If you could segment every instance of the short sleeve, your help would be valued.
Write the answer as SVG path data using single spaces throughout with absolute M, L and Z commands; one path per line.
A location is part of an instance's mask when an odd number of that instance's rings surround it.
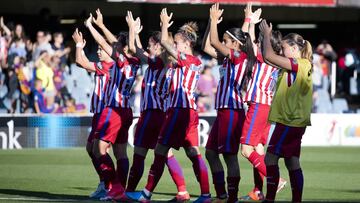
M 291 67 L 291 71 L 295 73 L 297 73 L 299 68 L 298 61 L 298 59 L 292 58 L 288 59 L 290 60 Z
M 306 59 L 297 59 L 298 75 L 299 76 L 304 80 L 311 80 L 312 78 L 312 66 L 310 62 Z

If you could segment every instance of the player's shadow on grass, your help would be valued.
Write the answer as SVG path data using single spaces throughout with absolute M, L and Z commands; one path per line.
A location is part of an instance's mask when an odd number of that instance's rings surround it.
M 19 196 L 27 197 L 40 198 L 56 200 L 59 199 L 65 199 L 84 200 L 88 200 L 89 198 L 88 196 L 82 195 L 75 195 L 59 194 L 55 194 L 47 192 L 31 191 L 20 190 L 14 189 L 0 189 L 0 194 L 14 195 Z

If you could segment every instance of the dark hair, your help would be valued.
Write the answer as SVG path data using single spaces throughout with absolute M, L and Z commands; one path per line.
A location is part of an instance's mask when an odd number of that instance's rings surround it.
M 282 40 L 282 36 L 281 32 L 277 30 L 273 30 L 271 34 L 271 38 L 270 39 L 271 45 L 273 49 L 276 54 L 280 55 L 282 50 L 281 42 Z
M 129 41 L 129 36 L 128 32 L 122 31 L 120 32 L 119 32 L 117 40 L 118 40 L 118 44 L 119 43 L 124 47 L 128 45 Z
M 296 45 L 298 46 L 300 51 L 301 51 L 301 57 L 308 59 L 312 64 L 313 56 L 312 51 L 312 47 L 309 41 L 305 40 L 304 39 L 301 35 L 294 33 L 290 33 L 283 38 L 283 40 L 291 46 Z
M 154 43 L 160 43 L 161 39 L 161 32 L 159 31 L 154 31 L 150 34 L 149 38 L 154 39 L 152 40 L 156 42 Z
M 61 35 L 64 35 L 60 32 L 56 32 L 53 34 L 53 38 L 55 38 Z
M 196 23 L 192 21 L 185 24 L 181 27 L 180 28 L 177 33 L 181 34 L 185 39 L 191 42 L 191 46 L 194 47 L 198 38 L 197 31 L 198 31 L 198 27 Z
M 276 30 L 272 30 L 271 34 L 271 38 L 270 39 L 271 45 L 273 49 L 276 54 L 280 55 L 282 50 L 282 36 L 281 32 Z M 261 44 L 261 52 L 263 55 L 264 51 L 264 47 L 262 43 L 264 37 L 261 31 L 259 34 L 258 40 L 257 38 L 257 43 Z
M 256 62 L 256 57 L 254 53 L 253 46 L 249 33 L 245 32 L 244 32 L 239 28 L 232 28 L 226 31 L 227 32 L 228 32 L 234 37 L 238 40 L 243 44 L 240 48 L 241 51 L 247 54 L 247 62 L 246 66 L 245 73 L 246 78 L 251 78 L 252 76 L 252 69 Z

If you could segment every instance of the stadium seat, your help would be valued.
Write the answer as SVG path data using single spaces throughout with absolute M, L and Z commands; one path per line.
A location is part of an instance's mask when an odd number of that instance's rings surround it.
M 318 98 L 315 104 L 317 106 L 317 110 L 316 113 L 331 113 L 332 111 L 332 106 L 329 93 L 325 90 L 318 90 Z
M 349 110 L 348 104 L 346 100 L 347 99 L 341 98 L 336 98 L 335 100 L 334 98 L 332 105 L 333 109 L 333 113 L 344 113 L 344 112 Z

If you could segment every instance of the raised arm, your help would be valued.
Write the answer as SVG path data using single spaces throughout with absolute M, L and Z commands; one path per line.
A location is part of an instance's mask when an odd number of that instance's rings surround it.
M 91 63 L 85 55 L 83 51 L 83 49 L 85 46 L 86 42 L 83 38 L 82 33 L 77 30 L 79 29 L 76 29 L 73 34 L 72 37 L 74 41 L 76 44 L 76 64 L 90 72 L 95 72 L 96 70 L 93 64 L 94 63 Z
M 140 18 L 137 18 L 136 22 L 134 19 L 131 11 L 129 11 L 127 12 L 126 21 L 127 22 L 129 29 L 129 48 L 131 52 L 135 53 L 136 57 L 138 57 L 141 61 L 143 63 L 147 63 L 148 55 L 143 49 L 139 47 L 136 43 L 140 43 L 141 45 L 139 34 L 141 32 L 142 28 L 140 20 Z
M 215 3 L 210 9 L 210 42 L 213 47 L 224 56 L 229 56 L 230 54 L 230 49 L 227 47 L 219 40 L 217 26 L 218 23 L 217 22 L 219 21 L 224 10 L 222 8 L 220 11 L 219 7 L 219 3 Z
M 214 47 L 211 46 L 210 39 L 210 26 L 211 20 L 209 19 L 208 23 L 202 43 L 202 50 L 209 55 L 214 58 L 218 59 L 219 56 L 217 55 L 219 54 Z M 222 18 L 220 18 L 218 23 L 220 23 L 222 20 Z
M 113 43 L 118 41 L 115 35 L 112 34 L 107 28 L 104 24 L 103 21 L 103 16 L 99 8 L 96 11 L 96 19 L 94 18 L 92 19 L 95 24 L 101 29 L 105 36 L 108 41 L 112 44 L 113 44 Z
M 255 30 L 255 25 L 261 22 L 261 20 L 262 20 L 260 16 L 261 16 L 262 10 L 261 8 L 260 8 L 255 11 L 256 12 L 251 13 L 251 19 L 249 27 L 249 31 L 248 31 L 252 41 L 254 43 L 256 39 Z
M 262 21 L 259 28 L 262 33 L 264 37 L 262 44 L 264 48 L 264 52 L 263 55 L 264 59 L 277 66 L 284 69 L 291 70 L 292 70 L 291 64 L 289 58 L 284 57 L 276 54 L 273 49 L 271 45 L 270 39 L 271 37 L 272 25 L 270 22 L 270 27 L 267 23 L 266 20 L 262 20 Z
M 251 20 L 252 10 L 252 3 L 250 2 L 249 1 L 246 5 L 245 9 L 244 10 L 245 17 L 242 27 L 242 31 L 245 32 L 249 32 L 249 28 Z
M 36 60 L 35 60 L 34 65 L 36 68 L 40 68 L 39 67 L 42 62 L 43 57 L 44 58 L 46 54 L 49 54 L 47 52 L 43 52 L 41 55 L 40 54 Z
M 173 23 L 173 21 L 171 21 L 171 19 L 173 15 L 173 13 L 170 13 L 170 15 L 167 14 L 167 9 L 165 8 L 163 9 L 162 10 L 160 15 L 161 25 L 161 44 L 171 56 L 177 58 L 177 51 L 173 45 L 169 40 L 168 29 Z
M 0 19 L 0 26 L 4 31 L 5 32 L 7 37 L 11 37 L 11 32 L 9 28 L 5 25 L 3 16 L 1 16 Z
M 93 26 L 92 24 L 92 20 L 93 18 L 91 13 L 89 17 L 85 22 L 85 25 L 89 30 L 91 34 L 97 43 L 105 52 L 111 56 L 112 56 L 113 52 L 113 50 L 112 46 L 107 43 L 106 41 Z

